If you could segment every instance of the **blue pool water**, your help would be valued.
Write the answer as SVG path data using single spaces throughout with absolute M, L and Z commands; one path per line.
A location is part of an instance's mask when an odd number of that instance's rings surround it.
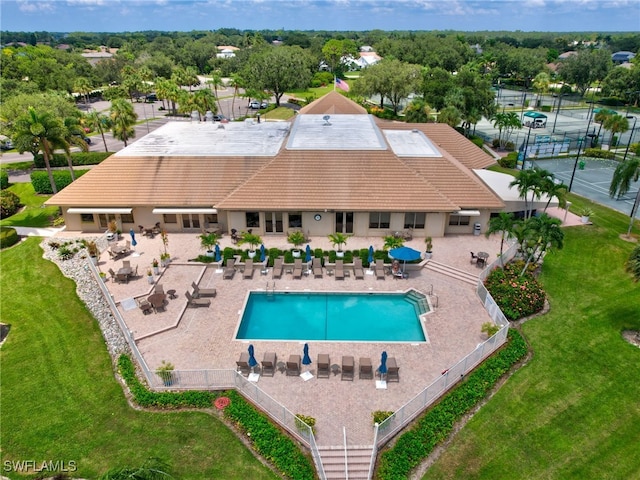
M 422 342 L 426 340 L 418 315 L 424 312 L 426 302 L 416 301 L 416 294 L 377 294 L 306 292 L 269 293 L 263 292 L 251 292 L 248 299 L 236 337 L 238 339 L 256 340 L 345 341 Z

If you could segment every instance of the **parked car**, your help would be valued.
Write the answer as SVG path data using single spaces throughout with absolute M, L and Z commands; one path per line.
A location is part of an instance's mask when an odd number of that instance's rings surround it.
M 4 137 L 0 139 L 0 149 L 5 150 L 10 150 L 14 148 L 14 147 L 13 143 L 11 139 L 5 136 L 1 136 Z
M 74 134 L 74 136 L 82 138 L 86 144 L 90 145 L 92 144 L 91 138 L 85 135 L 78 134 Z
M 268 103 L 267 102 L 251 101 L 249 105 L 249 108 L 257 110 L 258 109 L 265 109 L 268 107 Z
M 213 115 L 212 120 L 216 122 L 219 122 L 228 121 L 228 119 L 226 116 L 217 114 L 215 115 Z

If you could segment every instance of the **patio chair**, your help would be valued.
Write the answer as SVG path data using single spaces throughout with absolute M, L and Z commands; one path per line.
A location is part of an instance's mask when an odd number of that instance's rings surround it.
M 315 278 L 321 278 L 323 275 L 321 259 L 316 257 L 314 257 L 312 263 L 312 267 L 313 273 Z
M 286 363 L 286 376 L 299 376 L 301 372 L 301 359 L 300 355 L 290 355 L 288 360 Z
M 116 280 L 116 274 L 112 268 L 109 268 L 108 271 L 113 282 L 114 281 Z
M 372 366 L 371 359 L 367 357 L 360 357 L 359 362 L 359 379 L 373 379 L 373 371 Z
M 130 261 L 123 260 L 123 268 L 127 268 L 131 269 L 131 266 Z
M 115 278 L 117 283 L 128 283 L 129 275 L 125 273 L 116 273 L 116 277 Z
M 302 259 L 298 258 L 294 260 L 293 277 L 294 278 L 301 278 L 302 276 Z
M 387 371 L 386 378 L 387 382 L 399 382 L 399 368 L 396 361 L 395 357 L 389 357 L 387 360 Z
M 272 352 L 265 352 L 265 354 L 262 362 L 262 376 L 269 376 L 274 377 L 277 359 L 276 353 Z
M 248 362 L 249 360 L 249 356 L 248 352 L 242 352 L 239 359 L 236 362 L 238 371 L 243 375 L 247 375 L 250 373 L 251 369 Z
M 212 302 L 208 299 L 193 298 L 189 292 L 187 291 L 185 295 L 187 299 L 187 306 L 190 307 L 209 307 L 211 303 Z
M 125 247 L 125 251 L 129 252 L 128 251 L 131 249 L 131 242 L 130 240 L 126 240 Z
M 283 269 L 283 257 L 279 257 L 274 260 L 273 270 L 272 275 L 275 280 L 275 278 L 279 279 L 282 277 Z
M 342 356 L 342 369 L 341 380 L 346 380 L 353 381 L 354 377 L 354 356 Z
M 329 378 L 330 374 L 330 359 L 328 354 L 318 354 L 317 361 L 317 378 Z
M 224 269 L 223 274 L 223 278 L 226 279 L 232 279 L 235 274 L 235 259 L 228 259 L 226 263 L 226 267 Z
M 158 284 L 155 285 L 154 289 L 154 293 L 157 294 L 161 294 L 165 293 L 163 287 L 163 285 L 158 283 Z
M 335 268 L 334 275 L 336 279 L 342 279 L 342 281 L 345 277 L 344 266 L 343 260 L 339 259 L 336 259 L 335 264 Z
M 375 268 L 376 278 L 379 279 L 385 279 L 385 273 L 384 260 L 380 259 L 377 259 L 375 263 Z
M 139 308 L 140 308 L 144 315 L 149 314 L 153 311 L 153 308 L 151 304 L 145 299 L 140 299 L 138 303 Z
M 354 265 L 353 269 L 354 273 L 354 277 L 357 279 L 364 279 L 364 272 L 362 264 L 362 259 L 358 257 L 357 256 L 354 260 Z
M 253 276 L 254 272 L 253 259 L 247 259 L 245 263 L 245 265 L 243 273 L 243 278 L 246 279 L 251 279 Z
M 473 253 L 475 252 L 470 252 L 471 257 L 470 259 L 470 263 L 472 263 L 477 262 L 478 258 L 478 256 Z
M 210 297 L 215 297 L 217 292 L 215 288 L 201 288 L 194 282 L 192 282 L 192 286 L 194 290 L 193 297 L 193 298 Z

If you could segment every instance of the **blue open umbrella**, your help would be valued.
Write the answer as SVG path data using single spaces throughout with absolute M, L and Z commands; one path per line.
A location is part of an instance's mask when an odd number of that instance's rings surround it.
M 398 260 L 402 260 L 406 264 L 407 261 L 411 261 L 416 260 L 421 258 L 421 252 L 420 252 L 409 247 L 404 246 L 402 247 L 396 248 L 389 251 L 388 255 L 392 258 Z M 405 269 L 405 264 L 403 266 L 403 272 Z
M 134 228 L 131 228 L 129 234 L 130 232 L 131 240 L 131 244 L 135 249 L 135 247 L 137 244 L 137 242 L 135 238 L 135 233 L 133 229 Z
M 368 263 L 371 265 L 374 261 L 374 251 L 373 246 L 370 246 L 369 248 L 368 259 Z
M 254 348 L 252 344 L 250 344 L 248 348 L 249 357 L 248 361 L 248 365 L 252 368 L 252 373 L 254 368 L 258 363 L 255 358 L 254 353 Z
M 307 365 L 311 365 L 312 361 L 309 355 L 309 348 L 308 343 L 305 343 L 305 344 L 303 348 L 303 355 L 302 364 Z
M 264 244 L 261 244 L 260 249 L 260 261 L 263 262 L 265 261 L 266 257 L 266 253 Z
M 387 372 L 387 368 L 386 363 L 387 359 L 387 355 L 386 351 L 383 351 L 382 354 L 381 359 L 381 363 L 378 369 L 379 374 L 380 373 L 382 379 Z
M 311 249 L 309 245 L 307 243 L 306 249 L 306 253 L 305 262 L 310 262 L 311 260 Z
M 214 256 L 216 262 L 217 262 L 221 260 L 221 253 L 220 248 L 218 244 L 215 245 Z

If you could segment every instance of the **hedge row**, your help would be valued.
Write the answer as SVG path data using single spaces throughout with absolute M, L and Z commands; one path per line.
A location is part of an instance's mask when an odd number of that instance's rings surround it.
M 53 194 L 47 171 L 33 171 L 30 176 L 32 184 L 36 193 L 41 194 Z M 55 184 L 59 192 L 60 191 L 71 183 L 72 183 L 70 171 L 66 170 L 54 170 L 52 172 Z M 89 170 L 74 170 L 76 179 L 85 174 Z
M 6 248 L 11 246 L 15 244 L 21 239 L 14 228 L 4 228 L 0 230 L 0 248 Z
M 594 158 L 611 159 L 615 159 L 615 152 L 612 151 L 602 150 L 598 148 L 587 148 L 584 152 L 585 156 Z
M 8 174 L 6 170 L 2 169 L 1 171 L 0 169 L 0 190 L 2 190 L 6 189 L 9 185 L 9 181 Z
M 114 153 L 110 152 L 77 152 L 71 154 L 72 165 L 76 166 L 91 165 L 99 164 Z M 68 167 L 68 162 L 66 156 L 63 154 L 54 154 L 49 162 L 51 167 Z M 39 154 L 34 156 L 34 163 L 36 168 L 46 168 L 43 155 Z
M 300 449 L 289 436 L 285 435 L 270 421 L 266 415 L 260 412 L 235 391 L 231 391 L 227 393 L 231 401 L 224 411 L 225 416 L 234 422 L 252 443 L 257 452 L 274 465 L 280 472 L 288 477 L 298 480 L 311 479 L 316 478 L 314 468 L 309 458 L 304 455 Z
M 488 359 L 474 371 L 460 384 L 442 398 L 440 402 L 423 415 L 411 429 L 401 435 L 393 448 L 382 453 L 376 478 L 380 480 L 398 480 L 408 478 L 411 470 L 418 466 L 432 451 L 436 445 L 448 437 L 456 422 L 483 400 L 501 377 L 517 362 L 527 354 L 527 346 L 520 334 L 514 330 L 510 330 L 508 336 L 509 341 L 503 349 Z
M 315 479 L 315 473 L 312 463 L 301 451 L 291 438 L 285 434 L 272 423 L 265 414 L 260 412 L 235 391 L 221 392 L 194 391 L 176 392 L 151 392 L 140 382 L 135 373 L 135 366 L 128 355 L 121 355 L 118 360 L 118 366 L 120 374 L 125 381 L 136 403 L 144 407 L 171 408 L 211 408 L 216 398 L 224 395 L 231 399 L 230 404 L 225 408 L 224 413 L 226 417 L 233 421 L 252 443 L 257 452 L 269 461 L 287 477 L 296 479 Z

